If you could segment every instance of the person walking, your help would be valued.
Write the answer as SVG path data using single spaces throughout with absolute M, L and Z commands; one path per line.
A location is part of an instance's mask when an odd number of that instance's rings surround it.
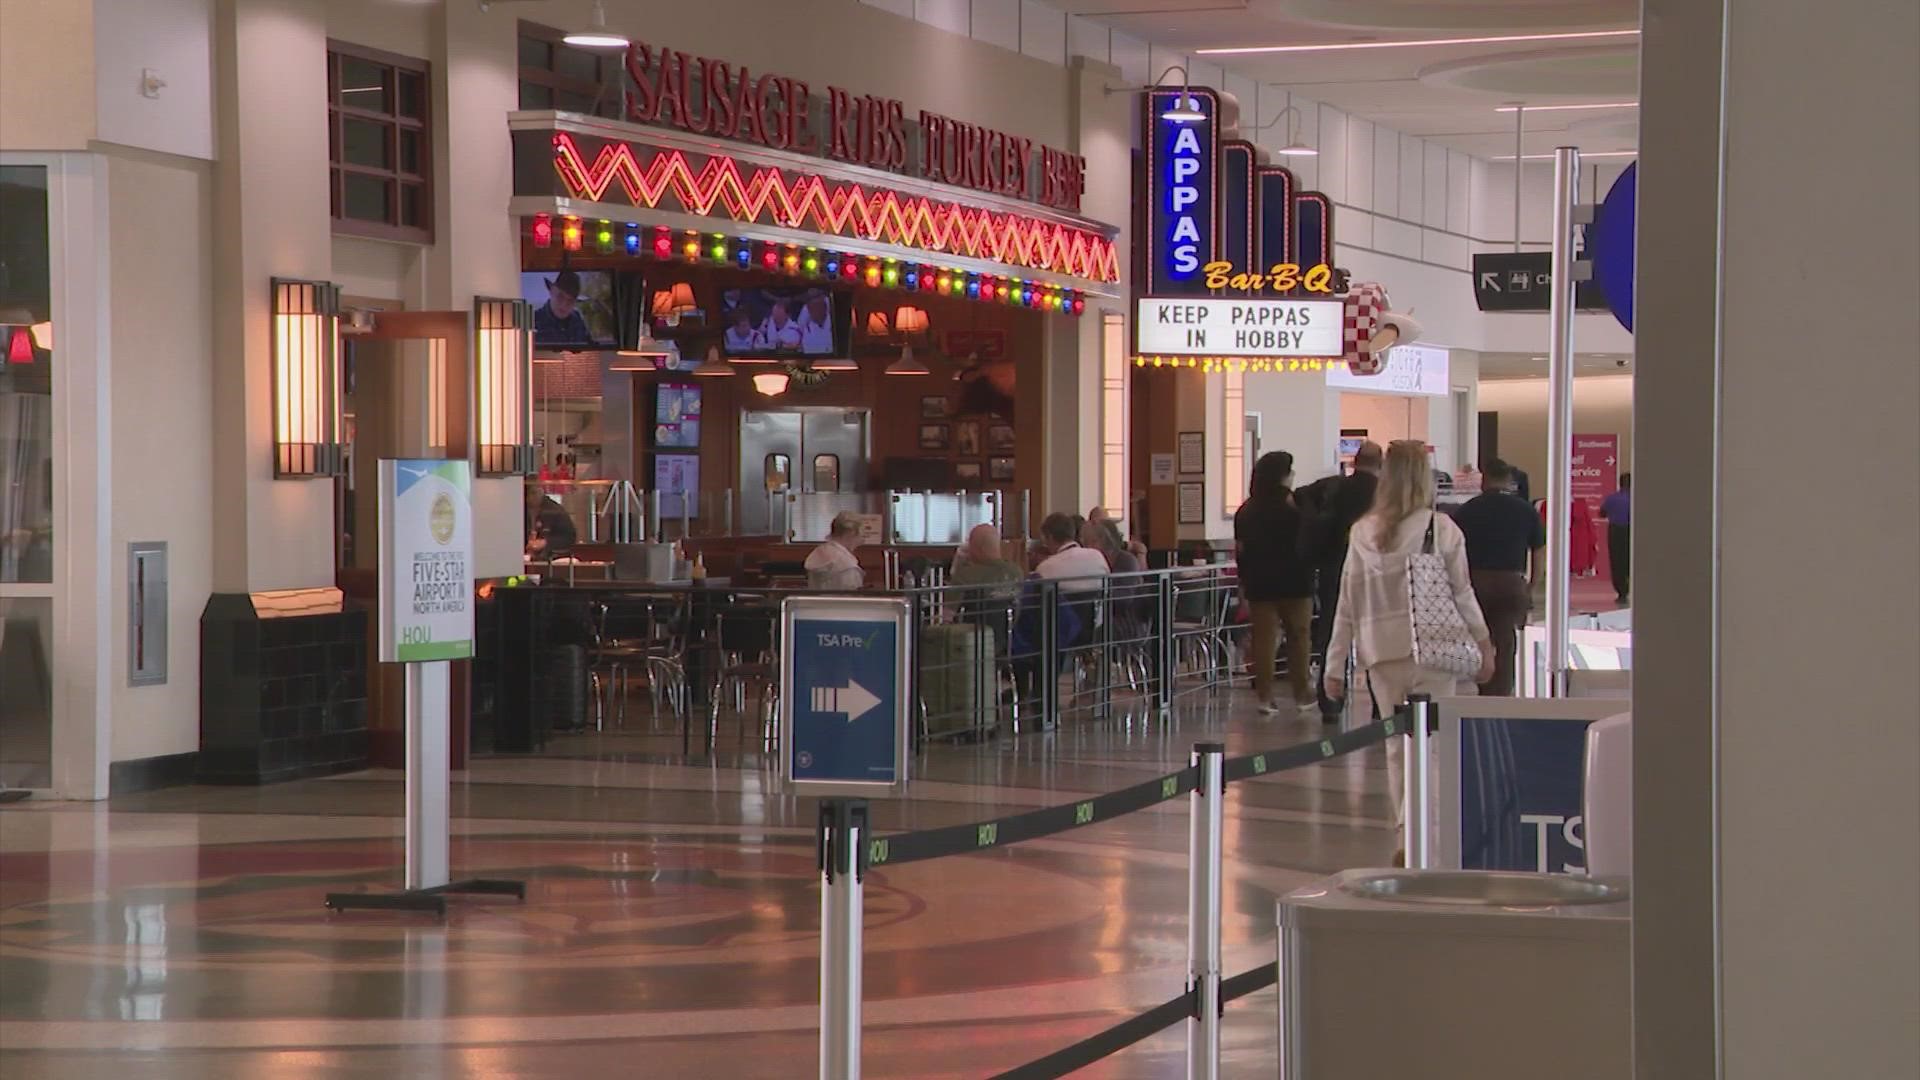
M 1483 696 L 1512 696 L 1518 635 L 1530 611 L 1532 581 L 1541 564 L 1546 538 L 1545 527 L 1530 505 L 1516 494 L 1512 468 L 1497 457 L 1483 468 L 1483 493 L 1465 504 L 1453 516 L 1464 537 L 1473 592 L 1487 622 L 1495 654 L 1493 677 L 1479 686 Z
M 1312 567 L 1301 552 L 1299 540 L 1303 518 L 1292 494 L 1293 455 L 1282 450 L 1262 455 L 1254 465 L 1249 496 L 1234 516 L 1235 547 L 1241 593 L 1248 606 L 1251 625 L 1250 667 L 1257 706 L 1264 715 L 1278 712 L 1273 690 L 1277 636 L 1284 630 L 1290 688 L 1296 706 L 1303 712 L 1318 711 L 1318 701 L 1309 683 L 1313 581 Z
M 1353 528 L 1342 574 L 1329 656 L 1344 656 L 1350 647 L 1356 654 L 1358 679 L 1367 686 L 1376 716 L 1389 716 L 1417 692 L 1439 697 L 1454 695 L 1459 680 L 1452 674 L 1420 667 L 1415 661 L 1409 573 L 1409 557 L 1429 549 L 1443 558 L 1459 615 L 1480 651 L 1481 663 L 1475 682 L 1488 681 L 1494 673 L 1495 655 L 1487 625 L 1473 592 L 1461 530 L 1449 517 L 1434 511 L 1434 483 L 1425 445 L 1417 440 L 1394 441 L 1388 449 L 1372 508 Z M 1387 743 L 1389 784 L 1395 798 L 1396 822 L 1403 822 L 1400 739 Z M 1325 680 L 1326 692 L 1337 699 L 1347 695 L 1344 673 L 1329 662 Z
M 1631 473 L 1621 473 L 1618 490 L 1607 496 L 1601 503 L 1600 515 L 1607 523 L 1607 542 L 1612 582 L 1618 603 L 1624 606 L 1630 602 L 1631 512 Z
M 1342 714 L 1337 695 L 1330 695 L 1325 687 L 1326 672 L 1345 671 L 1347 654 L 1328 652 L 1352 527 L 1373 505 L 1384 454 L 1378 443 L 1368 440 L 1357 449 L 1351 475 L 1325 478 L 1296 493 L 1296 502 L 1309 509 L 1310 516 L 1303 522 L 1300 554 L 1313 568 L 1317 606 L 1313 630 L 1313 647 L 1322 654 L 1321 682 L 1316 692 L 1324 723 L 1339 723 Z

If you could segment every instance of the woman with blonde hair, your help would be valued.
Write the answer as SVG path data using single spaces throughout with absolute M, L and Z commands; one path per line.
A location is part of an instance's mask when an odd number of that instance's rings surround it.
M 1463 534 L 1450 518 L 1434 511 L 1435 481 L 1425 445 L 1415 439 L 1390 444 L 1371 509 L 1354 525 L 1344 566 L 1327 662 L 1326 691 L 1330 698 L 1345 698 L 1344 661 L 1350 647 L 1356 656 L 1356 679 L 1366 685 L 1376 713 L 1384 717 L 1399 708 L 1415 692 L 1447 697 L 1456 693 L 1461 679 L 1452 673 L 1419 667 L 1415 660 L 1408 559 L 1427 550 L 1442 557 L 1458 614 L 1480 650 L 1481 666 L 1476 682 L 1491 678 L 1495 657 L 1488 628 L 1472 589 Z M 1399 739 L 1388 743 L 1389 773 L 1398 817 L 1404 816 L 1399 779 Z

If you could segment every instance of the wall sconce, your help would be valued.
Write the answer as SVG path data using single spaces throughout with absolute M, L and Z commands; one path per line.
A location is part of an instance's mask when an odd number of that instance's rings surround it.
M 888 318 L 885 312 L 876 310 L 869 313 L 865 328 L 866 335 L 875 338 L 886 338 L 890 333 Z
M 523 300 L 476 297 L 474 302 L 475 336 L 475 393 L 479 474 L 495 476 L 528 475 L 535 471 L 535 455 L 532 443 L 532 305 Z
M 755 390 L 764 396 L 773 397 L 781 395 L 788 389 L 790 377 L 786 372 L 764 372 L 753 375 L 752 380 Z
M 345 457 L 342 434 L 338 287 L 328 282 L 272 278 L 274 435 L 275 439 L 275 478 L 302 479 L 332 477 L 344 474 Z
M 654 291 L 651 302 L 650 312 L 653 317 L 659 319 L 666 319 L 674 314 L 672 289 Z

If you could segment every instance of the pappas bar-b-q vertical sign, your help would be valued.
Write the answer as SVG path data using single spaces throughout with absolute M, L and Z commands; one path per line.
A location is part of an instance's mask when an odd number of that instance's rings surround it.
M 1147 295 L 1190 295 L 1207 293 L 1201 268 L 1217 259 L 1219 238 L 1218 151 L 1219 98 L 1213 90 L 1203 87 L 1150 89 L 1145 94 L 1145 129 L 1151 132 L 1145 159 L 1147 234 L 1143 245 Z M 1200 118 L 1185 117 L 1185 109 L 1197 109 Z

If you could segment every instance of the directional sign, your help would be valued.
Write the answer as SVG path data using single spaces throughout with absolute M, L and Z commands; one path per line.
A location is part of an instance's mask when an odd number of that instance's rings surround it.
M 1548 311 L 1551 291 L 1551 252 L 1520 252 L 1515 253 L 1480 253 L 1473 256 L 1472 268 L 1476 301 L 1481 311 Z
M 871 794 L 903 788 L 906 779 L 910 728 L 911 613 L 906 603 L 898 599 L 833 596 L 796 596 L 783 600 L 781 643 L 782 771 L 793 789 L 810 794 Z
M 1587 501 L 1591 510 L 1597 511 L 1600 501 L 1618 488 L 1619 435 L 1613 433 L 1599 434 L 1576 433 L 1570 463 L 1570 493 L 1573 499 Z
M 1546 251 L 1531 252 L 1474 253 L 1472 272 L 1476 302 L 1479 310 L 1491 312 L 1545 312 L 1549 310 L 1552 288 L 1551 253 Z M 1607 311 L 1605 298 L 1593 283 L 1583 281 L 1576 284 L 1576 309 L 1582 311 Z

